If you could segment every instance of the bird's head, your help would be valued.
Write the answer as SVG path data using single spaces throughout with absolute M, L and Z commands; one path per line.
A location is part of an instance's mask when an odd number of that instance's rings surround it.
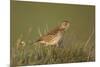
M 64 29 L 64 30 L 69 28 L 70 24 L 69 21 L 64 20 L 62 24 L 60 25 L 60 29 Z

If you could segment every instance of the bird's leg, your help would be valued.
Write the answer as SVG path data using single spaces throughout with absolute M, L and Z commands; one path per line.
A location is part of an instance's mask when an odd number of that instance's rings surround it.
M 63 39 L 62 39 L 58 42 L 59 46 L 59 47 L 63 47 Z

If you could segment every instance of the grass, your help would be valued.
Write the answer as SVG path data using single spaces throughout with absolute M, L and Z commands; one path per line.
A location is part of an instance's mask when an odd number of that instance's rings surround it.
M 94 36 L 94 30 L 91 34 L 90 32 L 90 35 L 86 41 L 84 41 L 78 40 L 74 33 L 70 34 L 66 34 L 63 39 L 63 43 L 60 45 L 63 45 L 59 47 L 53 46 L 46 46 L 39 44 L 34 45 L 34 44 L 31 43 L 31 40 L 27 39 L 28 40 L 23 40 L 23 38 L 21 38 L 26 36 L 21 35 L 17 40 L 15 45 L 13 47 L 11 53 L 12 51 L 11 56 L 12 56 L 11 59 L 11 64 L 12 66 L 27 65 L 34 65 L 49 64 L 67 63 L 82 62 L 95 61 L 95 51 Z

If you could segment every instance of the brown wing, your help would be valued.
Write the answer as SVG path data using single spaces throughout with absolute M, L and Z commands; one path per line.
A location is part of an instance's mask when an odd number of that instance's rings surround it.
M 59 31 L 59 27 L 56 27 L 56 28 L 48 32 L 47 35 L 56 35 Z
M 43 40 L 47 42 L 51 41 L 55 36 L 56 35 L 46 35 L 41 37 L 35 42 L 43 41 Z

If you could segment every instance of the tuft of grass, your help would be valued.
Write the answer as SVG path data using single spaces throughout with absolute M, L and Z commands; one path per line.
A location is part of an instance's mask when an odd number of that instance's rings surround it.
M 22 37 L 22 36 L 18 38 L 17 42 L 16 40 L 16 45 L 15 43 L 11 52 L 12 52 L 11 56 L 12 55 L 11 59 L 12 63 L 10 63 L 14 66 L 25 65 L 34 65 L 49 64 L 67 63 L 82 62 L 95 61 L 95 51 L 94 36 L 93 37 L 94 32 L 92 32 L 92 33 L 86 41 L 81 41 L 76 38 L 74 33 L 65 35 L 63 39 L 62 47 L 50 46 L 45 46 L 41 44 L 37 44 L 35 45 L 29 42 L 31 41 L 29 39 L 25 40 L 22 38 L 25 37 L 25 36 Z M 29 36 L 29 33 L 28 34 Z

